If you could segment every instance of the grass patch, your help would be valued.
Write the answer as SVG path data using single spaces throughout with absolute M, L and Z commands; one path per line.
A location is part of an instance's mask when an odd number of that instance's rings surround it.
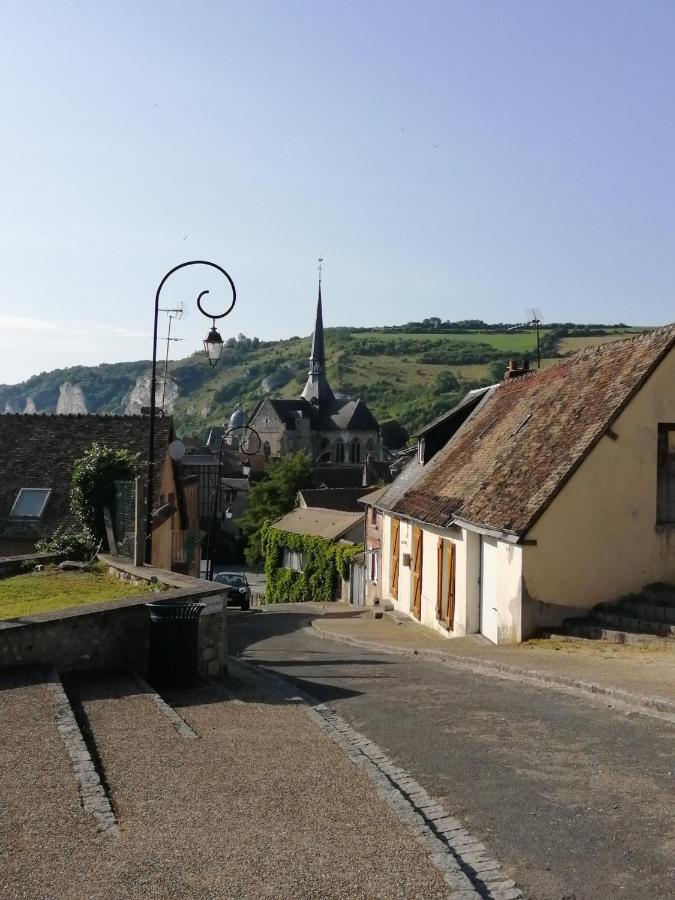
M 88 571 L 62 571 L 55 567 L 48 568 L 38 573 L 14 576 L 0 581 L 0 620 L 4 620 L 84 605 L 90 603 L 155 592 L 158 586 L 143 582 L 124 582 L 111 575 L 101 566 Z

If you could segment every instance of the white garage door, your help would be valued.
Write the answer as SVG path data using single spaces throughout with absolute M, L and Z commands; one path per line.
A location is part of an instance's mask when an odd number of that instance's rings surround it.
M 497 538 L 481 537 L 481 555 L 480 632 L 490 640 L 497 644 Z

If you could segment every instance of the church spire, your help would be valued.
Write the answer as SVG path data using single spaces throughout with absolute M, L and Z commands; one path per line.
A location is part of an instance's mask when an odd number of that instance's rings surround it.
M 318 404 L 334 402 L 334 396 L 325 375 L 325 354 L 322 309 L 321 283 L 322 265 L 323 259 L 319 257 L 319 272 L 318 297 L 315 324 L 312 340 L 310 356 L 310 365 L 307 382 L 301 396 L 307 400 Z

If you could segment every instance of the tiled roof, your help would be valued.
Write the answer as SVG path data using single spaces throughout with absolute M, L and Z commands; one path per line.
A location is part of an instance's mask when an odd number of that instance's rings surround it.
M 378 423 L 364 402 L 359 399 L 339 400 L 322 410 L 321 421 L 321 428 L 326 430 L 331 429 L 361 431 L 377 431 L 379 427 Z
M 589 348 L 553 366 L 500 383 L 405 492 L 390 508 L 402 515 L 445 527 L 453 516 L 479 526 L 523 536 L 663 358 L 675 347 L 675 326 L 671 325 L 636 337 Z M 389 489 L 396 488 L 403 474 Z
M 363 465 L 357 464 L 332 464 L 328 465 L 316 466 L 311 473 L 311 487 L 318 488 L 363 487 Z
M 329 540 L 337 540 L 357 524 L 364 519 L 365 512 L 348 512 L 323 509 L 309 509 L 297 508 L 272 525 L 276 529 L 297 534 L 305 534 L 323 537 Z
M 38 415 L 0 414 L 0 555 L 10 555 L 14 548 L 17 553 L 30 552 L 37 540 L 50 536 L 56 527 L 70 520 L 70 483 L 74 463 L 95 442 L 117 449 L 126 449 L 139 456 L 142 473 L 147 467 L 147 459 L 150 421 L 148 416 L 81 415 Z M 52 488 L 42 516 L 39 520 L 9 520 L 9 514 L 21 487 Z M 157 417 L 155 431 L 156 462 L 155 493 L 155 506 L 158 506 L 160 473 L 173 432 L 173 420 L 169 417 Z
M 310 488 L 301 489 L 299 492 L 307 507 L 356 512 L 362 512 L 358 502 L 365 489 L 359 486 L 352 487 L 320 488 L 316 489 Z

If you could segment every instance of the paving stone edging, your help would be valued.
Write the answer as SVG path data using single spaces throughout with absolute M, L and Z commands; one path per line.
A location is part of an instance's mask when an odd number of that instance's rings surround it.
M 359 647 L 387 655 L 395 655 L 440 662 L 450 667 L 467 670 L 490 677 L 501 676 L 510 676 L 532 683 L 596 697 L 604 696 L 646 715 L 657 715 L 661 719 L 675 722 L 675 702 L 662 697 L 642 695 L 594 682 L 570 678 L 538 670 L 529 669 L 470 656 L 452 656 L 440 650 L 407 648 L 381 644 L 352 636 L 325 631 L 313 620 L 310 627 L 314 635 L 340 643 Z
M 492 857 L 485 845 L 464 829 L 460 821 L 450 815 L 441 802 L 431 797 L 422 786 L 384 754 L 376 744 L 355 730 L 330 707 L 307 694 L 285 676 L 237 658 L 232 670 L 239 666 L 271 680 L 288 702 L 300 705 L 317 726 L 342 749 L 351 761 L 365 772 L 373 783 L 377 793 L 411 830 L 435 867 L 440 870 L 450 891 L 446 900 L 521 900 L 523 893 L 503 871 L 499 862 Z
M 46 686 L 53 696 L 56 708 L 56 724 L 73 767 L 73 771 L 78 784 L 80 799 L 84 811 L 93 814 L 97 824 L 97 831 L 109 834 L 118 834 L 117 820 L 106 792 L 102 784 L 62 683 L 57 673 L 53 671 L 47 674 Z
M 180 736 L 187 739 L 197 739 L 198 735 L 169 703 L 158 693 L 154 689 L 139 673 L 133 671 L 132 677 L 136 682 L 143 693 L 149 696 L 154 702 L 160 711 L 171 723 Z

